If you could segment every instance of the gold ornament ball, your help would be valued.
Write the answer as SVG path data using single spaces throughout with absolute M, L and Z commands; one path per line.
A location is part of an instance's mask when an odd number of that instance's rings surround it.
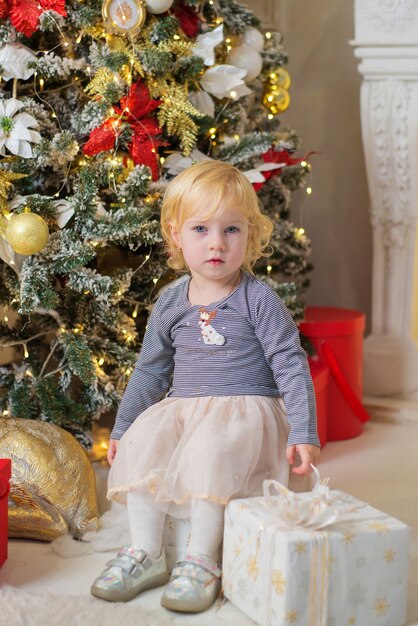
M 281 87 L 287 90 L 291 84 L 291 78 L 288 72 L 280 67 L 275 70 L 269 74 L 269 82 L 271 86 L 276 86 Z
M 16 253 L 24 255 L 30 255 L 39 252 L 44 248 L 48 241 L 49 234 L 48 227 L 45 221 L 40 215 L 28 212 L 18 214 L 14 214 L 10 219 L 5 230 L 4 237 Z
M 273 114 L 283 113 L 289 107 L 290 101 L 290 96 L 288 90 L 281 88 L 279 88 L 273 91 L 265 93 L 263 99 L 263 103 L 266 108 Z

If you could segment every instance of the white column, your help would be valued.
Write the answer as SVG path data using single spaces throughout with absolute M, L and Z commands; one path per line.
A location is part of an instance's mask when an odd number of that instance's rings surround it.
M 355 0 L 355 56 L 361 60 L 358 70 L 363 77 L 360 100 L 363 142 L 371 204 L 371 220 L 373 231 L 372 305 L 371 335 L 365 340 L 364 353 L 365 395 L 406 395 L 418 389 L 418 351 L 411 335 L 411 326 L 414 259 L 418 209 L 417 179 L 418 167 L 418 2 L 414 0 Z

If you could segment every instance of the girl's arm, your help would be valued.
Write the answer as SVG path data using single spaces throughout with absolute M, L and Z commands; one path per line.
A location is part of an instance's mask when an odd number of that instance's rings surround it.
M 169 330 L 165 328 L 161 318 L 161 314 L 163 310 L 165 298 L 163 294 L 155 304 L 148 321 L 147 329 L 144 336 L 142 348 L 119 407 L 114 427 L 111 433 L 111 439 L 120 439 L 124 433 L 140 414 L 155 403 L 161 400 L 169 389 L 174 363 L 174 351 Z
M 288 421 L 291 428 L 288 439 L 288 446 L 298 446 L 305 444 L 320 447 L 316 424 L 316 411 L 314 390 L 306 355 L 300 343 L 298 330 L 286 306 L 271 288 L 265 286 L 258 294 L 255 304 L 256 321 L 255 326 L 255 333 L 261 344 L 267 361 L 273 372 L 277 388 L 285 403 Z

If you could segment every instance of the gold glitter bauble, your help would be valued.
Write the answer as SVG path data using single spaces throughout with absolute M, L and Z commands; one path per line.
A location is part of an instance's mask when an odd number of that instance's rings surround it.
M 263 100 L 264 105 L 272 114 L 276 114 L 284 112 L 289 106 L 290 102 L 290 97 L 289 92 L 285 89 L 280 87 L 273 91 L 265 93 Z
M 48 227 L 44 219 L 39 215 L 29 212 L 25 212 L 20 214 L 14 214 L 8 221 L 5 231 L 4 237 L 16 253 L 26 255 L 30 255 L 39 252 L 44 248 L 48 241 L 49 234 Z

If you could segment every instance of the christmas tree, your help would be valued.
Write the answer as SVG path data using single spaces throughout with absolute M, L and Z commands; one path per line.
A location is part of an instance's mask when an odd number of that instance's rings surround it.
M 0 409 L 3 415 L 43 420 L 63 426 L 88 446 L 91 425 L 102 413 L 115 410 L 134 366 L 149 311 L 161 287 L 177 277 L 167 268 L 159 230 L 159 212 L 164 189 L 171 178 L 194 162 L 208 158 L 229 161 L 247 174 L 276 225 L 272 256 L 259 262 L 254 271 L 275 288 L 298 319 L 303 309 L 301 296 L 308 283 L 310 244 L 303 231 L 288 222 L 292 191 L 303 187 L 310 165 L 296 154 L 299 139 L 292 130 L 282 129 L 277 116 L 288 108 L 290 77 L 284 68 L 287 58 L 279 33 L 262 33 L 258 19 L 250 10 L 233 0 L 0 0 L 0 155 L 0 302 L 5 312 L 0 328 L 0 346 L 15 349 L 13 363 L 0 368 Z

